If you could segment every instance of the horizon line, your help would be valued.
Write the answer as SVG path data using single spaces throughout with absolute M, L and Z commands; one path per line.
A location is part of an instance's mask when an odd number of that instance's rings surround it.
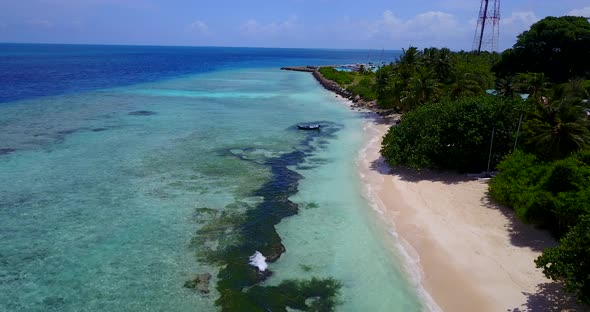
M 345 51 L 347 50 L 352 51 L 356 50 L 361 51 L 402 51 L 403 48 L 394 49 L 384 48 L 340 48 L 318 47 L 285 47 L 263 46 L 227 46 L 219 45 L 221 46 L 211 45 L 185 45 L 163 44 L 131 44 L 109 43 L 67 43 L 45 42 L 8 42 L 0 41 L 0 44 L 11 44 L 34 45 L 71 45 L 94 46 L 117 46 L 140 47 L 168 47 L 191 48 L 238 48 L 261 49 L 289 49 L 312 50 L 341 50 Z

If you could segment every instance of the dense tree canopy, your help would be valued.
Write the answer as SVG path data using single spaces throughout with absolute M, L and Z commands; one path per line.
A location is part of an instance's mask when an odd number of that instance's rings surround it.
M 587 233 L 590 220 L 590 130 L 588 114 L 589 82 L 579 77 L 589 75 L 590 25 L 585 19 L 568 17 L 558 18 L 548 18 L 534 25 L 529 32 L 522 33 L 516 46 L 502 55 L 502 60 L 496 68 L 504 77 L 497 80 L 496 88 L 499 95 L 512 98 L 517 93 L 528 94 L 524 112 L 520 147 L 525 152 L 518 152 L 507 157 L 498 167 L 499 173 L 490 183 L 490 195 L 496 200 L 513 209 L 520 220 L 550 229 L 557 237 L 563 237 L 558 248 L 547 249 L 535 262 L 542 269 L 546 276 L 564 283 L 567 289 L 576 294 L 582 300 L 588 302 L 590 298 L 590 278 L 588 265 L 584 261 L 590 257 L 590 238 Z
M 499 173 L 490 183 L 490 195 L 499 202 L 514 209 L 517 216 L 522 220 L 529 223 L 533 223 L 552 230 L 557 236 L 565 233 L 579 222 L 580 217 L 590 213 L 590 152 L 581 152 L 568 158 L 553 162 L 540 161 L 535 155 L 518 152 L 507 157 L 498 167 Z
M 590 133 L 588 119 L 583 107 L 579 103 L 571 102 L 564 98 L 558 99 L 545 98 L 542 102 L 538 103 L 535 108 L 529 111 L 528 117 L 523 126 L 523 140 L 528 151 L 533 151 L 545 159 L 558 159 L 566 157 L 579 150 L 588 147 L 590 143 Z
M 387 108 L 396 108 L 402 111 L 409 111 L 427 103 L 439 102 L 444 99 L 454 99 L 464 96 L 473 96 L 484 95 L 488 89 L 494 85 L 494 77 L 491 71 L 492 64 L 499 56 L 495 54 L 485 53 L 481 55 L 463 52 L 457 53 L 445 48 L 441 49 L 431 48 L 421 51 L 414 47 L 405 50 L 397 62 L 383 67 L 376 72 L 376 92 L 380 107 Z
M 525 72 L 534 72 L 543 73 L 553 82 L 559 83 L 564 82 L 573 77 L 590 77 L 590 22 L 584 17 L 563 16 L 565 17 L 547 17 L 536 23 L 528 30 L 519 35 L 516 43 L 513 47 L 502 54 L 502 59 L 495 68 L 500 76 L 505 76 Z
M 436 104 L 427 104 L 411 112 L 405 114 L 402 121 L 398 126 L 392 127 L 384 139 L 381 153 L 391 165 L 402 165 L 417 168 L 431 167 L 464 171 L 481 171 L 487 169 L 490 146 L 493 130 L 494 136 L 492 167 L 506 154 L 512 149 L 514 142 L 514 136 L 518 124 L 521 101 L 490 96 L 467 97 L 456 100 L 445 100 Z

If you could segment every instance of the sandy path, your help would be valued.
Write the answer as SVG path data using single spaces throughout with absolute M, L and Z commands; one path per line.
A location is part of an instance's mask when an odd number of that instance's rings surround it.
M 377 207 L 388 227 L 394 228 L 406 249 L 418 260 L 422 284 L 440 308 L 445 311 L 565 311 L 562 307 L 571 304 L 572 299 L 562 299 L 561 288 L 544 277 L 541 271 L 535 268 L 534 261 L 544 248 L 556 244 L 549 234 L 515 220 L 511 211 L 490 202 L 487 197 L 487 181 L 470 180 L 461 174 L 421 173 L 398 169 L 390 170 L 380 157 L 379 150 L 382 138 L 389 126 L 368 121 L 365 131 L 370 142 L 359 156 L 359 169 L 367 190 L 367 196 Z

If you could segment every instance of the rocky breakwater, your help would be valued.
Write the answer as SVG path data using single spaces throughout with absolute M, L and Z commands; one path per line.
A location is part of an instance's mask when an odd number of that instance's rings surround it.
M 313 72 L 317 70 L 319 68 L 316 66 L 288 66 L 286 67 L 282 67 L 281 70 L 295 71 L 306 72 Z
M 335 93 L 339 95 L 352 101 L 353 103 L 352 108 L 364 108 L 369 109 L 375 111 L 379 111 L 376 101 L 368 101 L 362 98 L 358 95 L 356 95 L 342 87 L 334 81 L 326 78 L 322 75 L 317 66 L 297 66 L 293 67 L 283 67 L 280 69 L 285 70 L 307 72 L 312 73 L 313 77 L 327 90 Z M 334 66 L 325 66 L 328 67 L 336 67 Z
M 324 88 L 352 101 L 353 103 L 352 108 L 364 108 L 369 109 L 375 111 L 379 111 L 376 101 L 368 101 L 364 99 L 359 95 L 351 92 L 342 87 L 337 83 L 324 77 L 318 69 L 311 72 L 316 79 Z
M 324 77 L 319 70 L 320 69 L 317 69 L 312 72 L 312 74 L 316 79 L 324 88 L 328 90 L 336 93 L 346 98 L 350 98 L 354 95 L 349 91 L 343 88 L 337 83 Z

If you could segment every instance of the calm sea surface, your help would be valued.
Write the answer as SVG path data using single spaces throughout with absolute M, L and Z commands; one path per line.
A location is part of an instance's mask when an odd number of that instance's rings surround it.
M 383 242 L 381 229 L 377 226 L 363 197 L 354 161 L 363 143 L 363 118 L 320 87 L 310 74 L 281 71 L 277 68 L 288 65 L 329 64 L 392 61 L 398 52 L 329 50 L 0 44 L 0 311 L 287 311 L 285 307 L 309 311 L 423 311 L 425 307 L 395 253 Z M 265 279 L 248 261 L 257 250 L 267 257 L 281 256 L 267 268 L 274 273 Z M 208 295 L 186 287 L 197 274 L 211 273 Z M 302 122 L 321 123 L 322 131 L 298 131 L 296 124 Z

